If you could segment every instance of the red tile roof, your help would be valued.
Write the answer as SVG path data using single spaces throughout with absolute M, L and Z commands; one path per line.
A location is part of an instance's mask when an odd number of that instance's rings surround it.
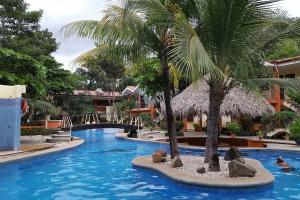
M 117 92 L 107 92 L 99 90 L 75 90 L 74 93 L 75 96 L 83 95 L 85 96 L 102 97 L 121 97 L 122 95 L 121 93 Z

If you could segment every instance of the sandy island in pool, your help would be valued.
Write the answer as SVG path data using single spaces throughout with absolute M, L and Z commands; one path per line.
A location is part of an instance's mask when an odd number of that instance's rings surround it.
M 228 161 L 223 160 L 225 159 L 220 157 L 221 172 L 207 172 L 203 174 L 197 173 L 197 168 L 202 167 L 208 168 L 208 164 L 204 164 L 204 158 L 199 156 L 187 156 L 183 155 L 180 157 L 183 163 L 183 167 L 177 168 L 172 168 L 170 158 L 167 159 L 167 162 L 163 163 L 152 163 L 152 156 L 146 156 L 138 157 L 132 161 L 133 166 L 152 170 L 156 171 L 166 176 L 175 181 L 188 184 L 202 186 L 231 188 L 235 187 L 240 188 L 261 186 L 268 185 L 274 182 L 275 179 L 273 175 L 264 168 L 260 161 L 253 159 L 245 158 L 246 163 L 254 167 L 257 171 L 255 177 L 249 177 L 229 178 Z

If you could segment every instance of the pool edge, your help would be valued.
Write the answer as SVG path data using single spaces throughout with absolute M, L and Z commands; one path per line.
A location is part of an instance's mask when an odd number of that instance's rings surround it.
M 27 152 L 21 152 L 17 154 L 13 154 L 13 155 L 2 158 L 0 158 L 0 164 L 4 164 L 8 163 L 25 159 L 34 158 L 32 157 L 42 156 L 54 153 L 75 148 L 81 145 L 86 141 L 82 139 L 78 139 L 80 140 L 73 140 L 69 142 L 47 149 L 39 151 Z

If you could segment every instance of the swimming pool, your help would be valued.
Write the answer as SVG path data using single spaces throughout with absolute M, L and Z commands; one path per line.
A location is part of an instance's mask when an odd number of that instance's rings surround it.
M 0 200 L 11 200 L 18 199 L 22 200 L 33 199 L 69 199 L 73 200 L 82 199 L 97 199 L 101 200 L 110 199 L 131 199 L 129 200 L 141 199 L 145 200 L 152 199 L 158 200 L 163 199 L 237 199 L 241 200 L 252 199 L 260 200 L 273 199 L 300 199 L 300 172 L 286 173 L 280 172 L 278 167 L 274 165 L 276 157 L 283 156 L 288 162 L 294 166 L 300 166 L 300 153 L 293 152 L 267 151 L 245 151 L 249 156 L 260 160 L 264 165 L 276 178 L 275 185 L 257 189 L 216 189 L 201 187 L 191 187 L 173 182 L 158 174 L 133 168 L 130 161 L 137 156 L 151 154 L 155 149 L 162 148 L 168 151 L 168 145 L 129 141 L 115 138 L 114 134 L 111 134 L 112 130 L 107 129 L 103 130 L 93 130 L 79 131 L 74 134 L 85 139 L 85 143 L 79 147 L 74 149 L 6 164 L 0 165 Z M 203 151 L 195 150 L 181 149 L 181 153 L 197 155 L 203 154 Z

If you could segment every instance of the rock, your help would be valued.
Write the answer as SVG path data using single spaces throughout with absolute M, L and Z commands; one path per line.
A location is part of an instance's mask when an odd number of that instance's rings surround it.
M 234 160 L 237 161 L 241 163 L 245 164 L 245 159 L 242 157 L 238 158 Z
M 159 153 L 156 153 L 152 154 L 152 159 L 153 163 L 165 162 L 166 160 L 166 158 L 162 156 L 163 155 Z
M 171 166 L 173 168 L 182 167 L 183 165 L 179 156 L 175 156 L 175 157 L 176 158 L 172 159 Z
M 137 131 L 135 130 L 130 130 L 128 135 L 127 133 L 127 137 L 132 138 L 137 138 Z
M 209 171 L 215 172 L 219 172 L 220 170 L 219 155 L 217 154 L 213 154 L 210 159 L 209 164 Z
M 237 149 L 239 148 L 232 146 L 234 147 L 232 147 L 227 151 L 225 157 L 223 158 L 227 161 L 231 161 L 238 158 L 242 157 L 242 153 Z
M 206 171 L 207 170 L 203 167 L 201 167 L 197 169 L 197 173 L 204 174 Z
M 163 157 L 167 157 L 167 155 L 166 151 L 165 151 L 161 149 L 158 150 L 154 153 L 160 153 Z
M 257 170 L 255 168 L 248 164 L 244 164 L 235 160 L 232 160 L 228 165 L 229 171 L 229 175 L 231 178 L 238 177 L 254 177 L 257 172 Z

